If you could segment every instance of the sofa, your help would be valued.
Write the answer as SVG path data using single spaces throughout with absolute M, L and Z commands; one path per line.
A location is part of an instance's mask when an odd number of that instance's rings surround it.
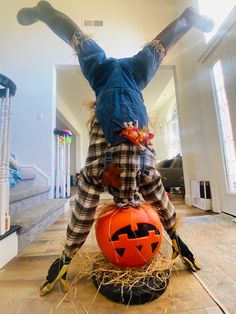
M 162 178 L 162 181 L 166 191 L 170 192 L 171 188 L 181 188 L 181 190 L 184 194 L 184 176 L 182 162 L 182 158 L 179 154 L 177 156 L 171 159 L 162 160 L 157 162 L 157 168 Z

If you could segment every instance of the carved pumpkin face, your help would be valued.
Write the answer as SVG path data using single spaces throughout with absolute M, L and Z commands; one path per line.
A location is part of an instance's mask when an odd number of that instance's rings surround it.
M 160 247 L 162 238 L 162 227 L 159 216 L 151 206 L 142 204 L 140 207 L 130 207 L 125 209 L 117 208 L 107 215 L 103 216 L 97 220 L 96 227 L 96 236 L 98 244 L 105 256 L 114 264 L 121 267 L 140 267 L 144 265 L 156 254 Z

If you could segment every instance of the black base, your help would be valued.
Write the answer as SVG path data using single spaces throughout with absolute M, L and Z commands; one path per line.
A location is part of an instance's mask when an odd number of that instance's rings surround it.
M 165 291 L 169 283 L 170 270 L 163 271 L 165 278 L 168 278 L 164 282 L 156 276 L 143 278 L 142 282 L 137 282 L 134 286 L 130 287 L 120 285 L 112 284 L 101 284 L 98 278 L 93 274 L 93 281 L 97 289 L 99 288 L 99 292 L 106 297 L 110 299 L 115 302 L 120 303 L 132 305 L 137 305 L 152 301 L 162 295 Z

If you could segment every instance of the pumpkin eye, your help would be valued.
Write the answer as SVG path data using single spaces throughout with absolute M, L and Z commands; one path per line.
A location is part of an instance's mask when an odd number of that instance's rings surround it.
M 155 242 L 151 244 L 152 250 L 153 253 L 155 251 L 157 246 L 158 246 L 158 242 Z M 141 251 L 141 250 L 143 246 L 144 245 L 139 245 L 135 247 L 139 250 L 137 251 Z
M 152 252 L 154 252 L 159 243 L 157 242 L 155 242 L 151 244 L 152 250 Z
M 141 250 L 143 246 L 144 245 L 139 245 L 135 247 L 140 251 L 141 251 Z
M 116 248 L 115 250 L 120 257 L 123 257 L 125 250 L 125 248 Z

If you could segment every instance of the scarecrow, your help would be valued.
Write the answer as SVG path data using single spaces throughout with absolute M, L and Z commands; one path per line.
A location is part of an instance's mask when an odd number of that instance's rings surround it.
M 155 166 L 156 162 L 155 153 L 149 144 L 153 136 L 149 131 L 147 113 L 141 92 L 153 77 L 167 52 L 181 37 L 193 27 L 205 32 L 211 31 L 214 23 L 208 18 L 197 13 L 195 9 L 191 7 L 186 8 L 181 15 L 162 31 L 138 53 L 132 57 L 118 59 L 106 57 L 105 53 L 97 43 L 89 37 L 65 14 L 55 9 L 46 1 L 41 1 L 34 7 L 21 9 L 17 15 L 18 22 L 23 25 L 30 25 L 39 21 L 43 22 L 58 36 L 75 50 L 83 75 L 88 81 L 96 96 L 94 108 L 95 115 L 90 128 L 90 141 L 86 163 L 79 176 L 78 189 L 74 207 L 67 228 L 65 246 L 59 258 L 55 260 L 49 269 L 46 279 L 40 289 L 41 296 L 48 293 L 59 280 L 66 291 L 66 278 L 68 267 L 73 257 L 85 241 L 94 222 L 95 213 L 99 202 L 100 195 L 106 185 L 113 198 L 115 203 L 120 209 L 131 206 L 135 207 L 140 205 L 140 196 L 156 210 L 161 220 L 163 226 L 172 240 L 173 258 L 180 255 L 190 270 L 195 271 L 199 270 L 200 266 L 187 246 L 180 238 L 176 231 L 176 212 L 165 191 L 159 174 Z

